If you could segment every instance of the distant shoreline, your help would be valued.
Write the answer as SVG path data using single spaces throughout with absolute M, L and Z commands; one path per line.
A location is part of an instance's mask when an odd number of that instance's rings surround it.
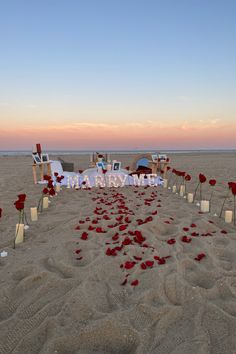
M 168 149 L 159 150 L 155 149 L 151 150 L 146 149 L 148 150 L 97 150 L 105 153 L 118 154 L 126 154 L 149 153 L 156 153 L 157 151 L 161 153 L 178 154 L 184 154 L 205 153 L 236 153 L 236 149 L 198 149 L 189 150 L 191 149 L 181 150 L 174 150 Z M 86 155 L 91 153 L 95 151 L 96 150 L 47 150 L 45 152 L 51 155 Z M 0 156 L 30 156 L 32 152 L 31 151 L 31 150 L 0 150 Z

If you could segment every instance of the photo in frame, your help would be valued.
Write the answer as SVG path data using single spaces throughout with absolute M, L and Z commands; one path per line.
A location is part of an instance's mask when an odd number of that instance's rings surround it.
M 49 155 L 47 154 L 41 154 L 41 162 L 49 162 Z
M 157 162 L 158 160 L 158 154 L 152 154 L 152 160 L 153 162 Z
M 167 159 L 167 155 L 165 154 L 159 154 L 158 157 L 159 161 L 166 161 Z
M 40 157 L 38 153 L 34 154 L 32 154 L 33 160 L 34 158 L 34 163 L 38 164 L 42 164 L 40 163 L 42 162 Z
M 121 162 L 119 161 L 113 161 L 112 166 L 112 170 L 115 171 L 119 171 L 121 168 Z

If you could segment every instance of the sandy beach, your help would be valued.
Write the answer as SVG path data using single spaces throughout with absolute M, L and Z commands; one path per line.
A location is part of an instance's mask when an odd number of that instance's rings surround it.
M 41 214 L 37 222 L 30 222 L 30 208 L 37 205 L 43 186 L 33 183 L 31 156 L 0 156 L 0 207 L 4 210 L 0 223 L 0 251 L 7 250 L 8 256 L 0 259 L 0 353 L 91 354 L 113 353 L 132 354 L 235 354 L 236 349 L 236 227 L 218 218 L 223 201 L 228 191 L 227 182 L 236 180 L 236 153 L 213 153 L 170 154 L 170 167 L 191 173 L 192 179 L 188 184 L 188 191 L 194 192 L 199 173 L 204 173 L 208 180 L 214 177 L 217 181 L 212 198 L 211 213 L 199 214 L 199 208 L 167 189 L 156 187 L 93 188 L 89 190 L 64 189 L 52 198 L 48 209 Z M 19 193 L 26 193 L 27 197 L 25 208 L 30 226 L 25 233 L 25 242 L 12 249 L 18 214 L 13 204 Z M 88 168 L 89 155 L 69 155 L 63 157 L 66 161 L 74 163 L 75 171 Z M 110 157 L 120 160 L 123 166 L 131 166 L 134 156 L 121 154 Z M 203 193 L 209 198 L 210 188 L 205 184 Z M 233 198 L 224 205 L 229 209 L 233 209 Z M 204 254 L 203 259 L 197 260 L 198 254 Z

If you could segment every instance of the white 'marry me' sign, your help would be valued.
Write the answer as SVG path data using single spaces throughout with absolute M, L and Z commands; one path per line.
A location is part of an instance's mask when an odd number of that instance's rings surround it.
M 102 187 L 122 187 L 130 185 L 133 186 L 144 186 L 146 185 L 154 187 L 163 184 L 163 179 L 155 174 L 141 174 L 139 175 L 135 174 L 131 176 L 124 174 L 119 174 L 110 174 L 108 175 L 104 174 L 92 176 L 85 175 L 83 176 L 79 176 L 67 177 L 67 188 L 77 188 L 75 189 L 81 188 Z

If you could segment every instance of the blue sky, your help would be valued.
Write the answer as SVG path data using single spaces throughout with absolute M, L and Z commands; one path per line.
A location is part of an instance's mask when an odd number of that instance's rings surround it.
M 173 125 L 200 120 L 224 120 L 229 124 L 234 122 L 236 110 L 236 72 L 235 68 L 236 56 L 236 27 L 235 23 L 236 1 L 148 0 L 91 1 L 53 0 L 0 0 L 0 43 L 1 53 L 0 62 L 0 109 L 3 125 L 7 130 L 10 118 L 20 127 L 24 124 L 29 124 L 33 113 L 44 125 L 50 125 L 56 121 L 64 124 L 69 118 L 72 122 L 109 123 L 132 121 L 140 122 L 146 119 L 155 121 L 164 120 Z

